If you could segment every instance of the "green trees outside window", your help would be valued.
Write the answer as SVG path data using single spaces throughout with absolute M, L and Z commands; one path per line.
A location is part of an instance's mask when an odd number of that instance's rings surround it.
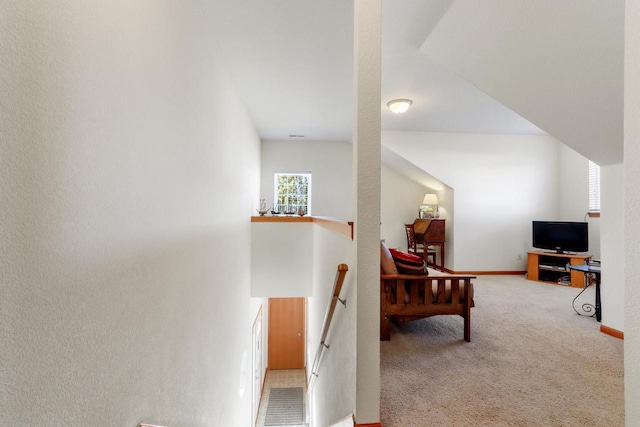
M 297 214 L 302 213 L 306 215 L 311 215 L 311 173 L 274 173 L 274 210 L 287 214 Z

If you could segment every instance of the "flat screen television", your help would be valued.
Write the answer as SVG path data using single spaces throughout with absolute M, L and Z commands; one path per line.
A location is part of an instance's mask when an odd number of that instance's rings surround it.
M 553 250 L 557 253 L 574 252 L 587 252 L 589 248 L 588 241 L 588 222 L 538 221 L 533 221 L 532 232 L 532 246 L 540 249 Z

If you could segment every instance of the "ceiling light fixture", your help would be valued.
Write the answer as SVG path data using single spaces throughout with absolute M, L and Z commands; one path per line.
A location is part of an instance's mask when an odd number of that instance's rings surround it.
M 413 102 L 409 99 L 395 99 L 388 102 L 387 105 L 391 110 L 393 112 L 397 114 L 400 114 L 406 112 L 409 108 Z

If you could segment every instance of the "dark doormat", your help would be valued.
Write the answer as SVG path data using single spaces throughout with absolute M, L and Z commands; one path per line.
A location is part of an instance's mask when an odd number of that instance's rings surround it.
M 302 387 L 294 387 L 292 388 L 274 388 L 270 389 L 265 421 L 264 425 L 269 426 L 292 425 L 303 424 L 303 404 L 304 392 Z

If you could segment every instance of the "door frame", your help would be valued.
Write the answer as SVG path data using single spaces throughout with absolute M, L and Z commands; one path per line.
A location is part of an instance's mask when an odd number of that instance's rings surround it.
M 263 354 L 264 342 L 263 337 L 264 335 L 262 325 L 262 305 L 261 305 L 255 318 L 253 323 L 252 330 L 252 394 L 251 403 L 252 401 L 252 425 L 254 425 L 257 421 L 260 403 L 262 395 L 264 383 L 263 370 Z

